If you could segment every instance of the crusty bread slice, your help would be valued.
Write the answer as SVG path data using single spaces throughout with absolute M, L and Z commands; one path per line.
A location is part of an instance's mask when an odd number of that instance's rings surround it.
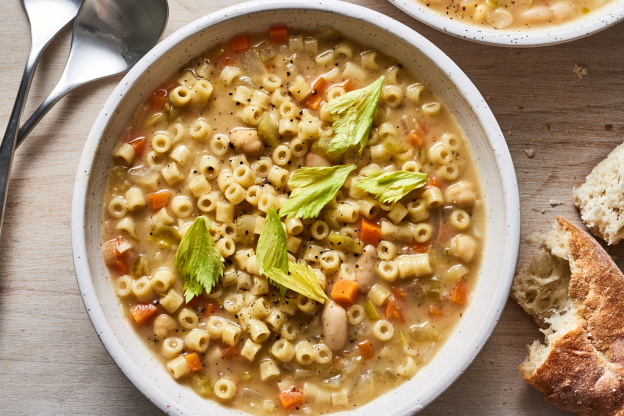
M 580 209 L 581 217 L 589 229 L 597 236 L 601 238 L 611 245 L 619 242 L 624 236 L 624 143 L 614 149 L 605 159 L 595 166 L 582 185 L 574 190 L 574 203 Z
M 512 297 L 543 327 L 542 331 L 545 335 L 545 345 L 537 341 L 530 345 L 527 358 L 519 367 L 519 372 L 525 380 L 543 393 L 544 398 L 563 409 L 577 412 L 584 416 L 624 416 L 624 277 L 610 257 L 594 239 L 562 217 L 557 217 L 555 227 L 551 232 L 532 237 L 533 242 L 542 244 L 542 252 L 527 269 L 522 270 L 516 277 L 512 289 Z

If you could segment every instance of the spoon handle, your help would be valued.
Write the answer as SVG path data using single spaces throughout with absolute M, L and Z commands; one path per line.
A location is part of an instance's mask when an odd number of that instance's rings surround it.
M 65 95 L 75 87 L 73 86 L 67 86 L 65 80 L 66 77 L 64 75 L 56 86 L 47 97 L 22 126 L 17 133 L 17 139 L 16 148 L 20 146 L 33 129 L 55 104 Z
M 14 151 L 17 143 L 17 135 L 20 121 L 27 95 L 29 91 L 37 62 L 41 53 L 42 49 L 31 46 L 31 48 L 16 98 L 15 102 L 4 137 L 0 145 L 0 231 L 2 228 L 3 219 L 8 193 L 8 186 Z

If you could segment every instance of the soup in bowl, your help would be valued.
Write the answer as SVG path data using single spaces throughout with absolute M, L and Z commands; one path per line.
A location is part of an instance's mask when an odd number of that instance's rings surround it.
M 256 414 L 322 414 L 354 409 L 365 414 L 400 401 L 394 414 L 413 412 L 432 400 L 465 368 L 492 330 L 507 295 L 517 256 L 517 191 L 507 149 L 491 114 L 480 100 L 463 98 L 475 88 L 443 54 L 405 27 L 388 33 L 362 18 L 375 13 L 355 7 L 349 14 L 332 2 L 333 12 L 299 5 L 289 10 L 278 4 L 256 11 L 237 7 L 206 17 L 164 41 L 145 62 L 146 73 L 136 67 L 121 84 L 122 95 L 109 101 L 88 142 L 76 190 L 75 208 L 82 214 L 74 225 L 77 273 L 94 325 L 103 334 L 102 340 L 129 378 L 162 408 L 174 402 L 182 415 L 233 408 Z M 231 29 L 252 16 L 255 23 L 244 34 Z M 450 87 L 449 70 L 466 91 Z M 483 182 L 480 177 L 494 172 L 499 180 Z M 303 12 L 310 23 L 303 24 L 297 19 Z

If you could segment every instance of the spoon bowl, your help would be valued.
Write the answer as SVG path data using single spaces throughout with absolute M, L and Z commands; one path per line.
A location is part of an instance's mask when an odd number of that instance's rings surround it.
M 96 80 L 122 73 L 128 70 L 158 42 L 164 32 L 168 16 L 168 5 L 166 0 L 85 0 L 76 17 L 70 53 L 66 67 L 58 83 L 46 99 L 20 129 L 18 136 L 18 145 L 22 143 L 34 127 L 59 99 L 74 89 Z

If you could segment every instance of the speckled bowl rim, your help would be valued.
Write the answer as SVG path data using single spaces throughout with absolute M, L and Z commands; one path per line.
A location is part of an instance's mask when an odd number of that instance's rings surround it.
M 417 0 L 387 0 L 392 4 L 417 20 L 433 28 L 456 37 L 484 44 L 512 47 L 535 47 L 555 45 L 583 38 L 606 29 L 614 25 L 624 18 L 624 0 L 613 0 L 598 10 L 581 19 L 566 23 L 562 25 L 528 30 L 498 30 L 464 23 L 460 20 L 450 19 L 432 10 L 422 6 Z
M 94 172 L 93 168 L 104 133 L 128 90 L 155 61 L 196 33 L 218 23 L 268 10 L 288 10 L 303 14 L 308 11 L 332 13 L 372 25 L 411 45 L 425 55 L 455 85 L 459 97 L 465 101 L 475 115 L 471 122 L 477 123 L 485 133 L 486 143 L 493 153 L 492 159 L 487 162 L 495 167 L 499 177 L 487 178 L 500 185 L 503 191 L 500 197 L 503 207 L 497 214 L 505 216 L 500 238 L 503 244 L 494 249 L 503 259 L 495 277 L 495 287 L 488 294 L 485 319 L 474 323 L 474 332 L 457 330 L 467 341 L 461 345 L 461 352 L 451 366 L 447 365 L 440 372 L 439 380 L 426 388 L 428 394 L 409 394 L 409 400 L 399 403 L 382 399 L 396 391 L 391 391 L 365 406 L 347 413 L 361 415 L 379 415 L 407 416 L 422 410 L 452 384 L 473 361 L 493 331 L 507 300 L 516 266 L 520 237 L 520 208 L 517 182 L 510 154 L 499 126 L 482 96 L 463 72 L 439 49 L 423 37 L 406 26 L 382 14 L 353 4 L 330 0 L 294 1 L 269 0 L 238 4 L 205 16 L 187 25 L 165 39 L 151 51 L 128 73 L 111 94 L 97 118 L 87 140 L 79 163 L 73 197 L 71 227 L 73 256 L 76 276 L 82 298 L 97 335 L 113 359 L 129 380 L 150 400 L 167 414 L 188 415 L 195 414 L 176 397 L 184 387 L 164 394 L 154 379 L 147 376 L 123 347 L 121 339 L 116 339 L 97 295 L 88 257 L 87 237 L 89 228 L 95 225 L 87 222 L 86 208 L 90 202 L 89 182 L 105 180 L 102 172 Z M 217 415 L 238 415 L 242 412 L 205 402 L 205 410 Z

